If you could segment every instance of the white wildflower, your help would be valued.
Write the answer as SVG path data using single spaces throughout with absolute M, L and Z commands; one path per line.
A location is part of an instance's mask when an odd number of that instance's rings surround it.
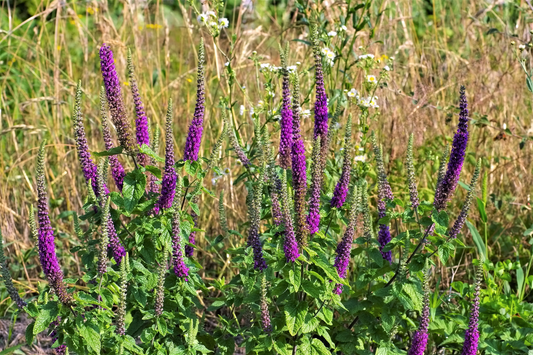
M 219 22 L 220 28 L 228 28 L 229 26 L 229 22 L 227 18 L 222 18 L 218 20 L 220 21 Z
M 383 69 L 386 71 L 390 71 L 391 69 L 387 64 Z
M 517 47 L 521 50 L 523 50 L 527 47 L 523 44 L 522 44 Z
M 201 25 L 205 25 L 207 22 L 208 16 L 205 14 L 200 14 L 199 16 L 198 14 L 197 20 Z
M 239 112 L 240 116 L 243 116 L 245 111 L 245 107 L 244 105 L 240 105 L 240 109 Z
M 368 75 L 367 78 L 367 82 L 372 83 L 376 83 L 376 77 L 373 75 Z
M 347 27 L 345 25 L 341 25 L 340 27 L 340 31 L 347 31 Z
M 337 32 L 335 31 L 331 31 L 326 34 L 330 37 L 334 37 L 337 36 Z
M 355 89 L 353 88 L 346 94 L 350 97 L 358 97 L 359 95 L 358 96 L 358 91 Z
M 365 162 L 366 160 L 366 156 L 362 155 L 359 155 L 354 157 L 354 161 L 356 162 L 360 161 L 361 162 Z

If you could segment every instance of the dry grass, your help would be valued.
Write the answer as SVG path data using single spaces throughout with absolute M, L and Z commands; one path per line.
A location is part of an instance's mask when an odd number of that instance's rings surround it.
M 76 81 L 81 80 L 84 90 L 84 110 L 90 148 L 95 151 L 103 150 L 98 113 L 98 93 L 102 81 L 99 72 L 98 48 L 105 42 L 113 48 L 120 77 L 125 79 L 127 47 L 132 49 L 141 92 L 152 126 L 161 130 L 167 101 L 171 97 L 175 104 L 175 140 L 177 151 L 181 152 L 194 107 L 196 48 L 201 34 L 205 38 L 207 50 L 207 115 L 202 155 L 207 156 L 221 129 L 217 99 L 227 91 L 223 78 L 225 58 L 215 52 L 213 40 L 197 26 L 194 13 L 179 5 L 172 9 L 157 2 L 142 6 L 129 1 L 110 10 L 95 1 L 82 5 L 54 1 L 40 3 L 34 16 L 24 22 L 17 21 L 7 3 L 0 4 L 0 62 L 1 111 L 0 116 L 0 225 L 7 241 L 12 243 L 8 249 L 28 281 L 19 281 L 31 294 L 38 276 L 32 255 L 25 252 L 34 245 L 27 226 L 28 208 L 36 200 L 34 169 L 38 145 L 43 138 L 48 139 L 48 182 L 53 214 L 57 215 L 63 211 L 80 211 L 86 193 L 76 156 L 71 119 Z M 502 224 L 501 239 L 518 232 L 514 227 L 525 223 L 531 211 L 528 199 L 532 191 L 532 141 L 527 141 L 523 149 L 518 148 L 523 136 L 533 136 L 531 98 L 509 37 L 512 32 L 520 35 L 516 42 L 529 39 L 529 25 L 533 12 L 525 8 L 520 12 L 500 5 L 490 6 L 481 1 L 436 2 L 434 15 L 421 14 L 425 1 L 385 0 L 372 5 L 375 12 L 385 10 L 375 25 L 375 37 L 369 40 L 370 32 L 361 33 L 355 45 L 369 46 L 369 53 L 396 56 L 396 66 L 388 86 L 379 93 L 382 117 L 371 125 L 380 133 L 393 178 L 393 189 L 399 193 L 404 181 L 402 164 L 408 136 L 413 131 L 419 148 L 418 174 L 423 193 L 428 198 L 435 181 L 434 160 L 440 149 L 453 134 L 459 85 L 466 85 L 472 119 L 488 118 L 488 126 L 473 126 L 467 167 L 468 175 L 476 158 L 482 158 L 489 174 L 489 193 L 506 201 L 503 209 L 489 208 L 491 219 Z M 237 72 L 238 83 L 247 87 L 245 97 L 241 91 L 235 94 L 236 108 L 261 94 L 253 62 L 248 58 L 254 50 L 264 57 L 264 62 L 280 63 L 277 48 L 279 41 L 305 37 L 294 13 L 286 11 L 250 12 L 238 7 L 233 12 L 231 32 L 238 36 L 232 65 Z M 236 229 L 246 216 L 244 186 L 230 183 L 240 174 L 235 160 L 224 153 L 223 166 L 231 167 L 231 173 L 212 188 L 217 192 L 225 188 L 230 228 Z M 65 247 L 64 266 L 76 273 L 77 260 L 67 252 L 76 242 L 71 221 L 67 218 L 55 226 Z M 291 42 L 290 62 L 302 61 L 301 69 L 309 70 L 312 66 L 309 48 L 300 42 Z M 207 231 L 199 237 L 216 235 L 218 228 L 217 213 L 205 213 L 199 225 Z M 241 117 L 235 112 L 245 138 L 252 136 L 248 116 Z M 323 12 L 330 22 L 338 18 L 339 6 L 324 7 Z M 305 95 L 312 83 L 312 71 L 301 83 Z M 125 82 L 123 89 L 133 119 L 132 99 Z M 497 139 L 504 123 L 512 131 L 505 139 Z M 214 205 L 218 202 L 204 195 L 201 205 Z M 228 49 L 228 39 L 224 36 L 218 41 L 221 48 Z M 497 27 L 501 33 L 486 35 L 491 27 Z M 493 250 L 501 251 L 496 234 Z M 310 138 L 311 119 L 304 128 Z M 515 247 L 519 253 L 528 245 L 524 243 Z M 433 25 L 421 24 L 432 19 Z M 200 239 L 200 248 L 207 243 Z M 311 108 L 312 100 L 304 108 Z

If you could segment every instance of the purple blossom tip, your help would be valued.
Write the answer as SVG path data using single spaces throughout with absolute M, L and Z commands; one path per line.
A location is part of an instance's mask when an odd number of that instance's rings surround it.
M 70 295 L 69 295 L 63 282 L 63 274 L 58 261 L 55 248 L 55 239 L 49 216 L 48 199 L 46 188 L 45 169 L 45 140 L 41 144 L 38 156 L 36 176 L 37 174 L 37 185 L 38 203 L 37 205 L 39 225 L 38 230 L 38 245 L 40 260 L 44 273 L 49 281 L 51 287 L 57 295 L 60 301 L 65 304 L 69 304 L 73 301 Z
M 465 340 L 462 351 L 461 355 L 476 355 L 479 341 L 479 333 L 478 326 L 479 318 L 480 296 L 480 291 L 481 283 L 483 275 L 481 266 L 479 267 L 477 272 L 475 292 L 472 307 L 469 324 L 468 328 L 465 333 Z
M 174 199 L 177 176 L 174 165 L 175 164 L 173 135 L 172 124 L 172 101 L 169 101 L 166 119 L 166 142 L 165 165 L 160 197 L 154 208 L 154 211 L 157 215 L 161 209 L 167 209 L 171 207 Z
M 351 136 L 351 116 L 350 116 L 347 123 L 346 128 L 344 151 L 343 164 L 342 169 L 341 176 L 335 188 L 331 202 L 331 207 L 341 208 L 344 204 L 348 191 L 348 187 L 350 180 L 352 165 L 351 153 L 352 149 L 350 142 Z
M 198 57 L 199 56 L 197 80 L 197 96 L 194 116 L 189 127 L 189 132 L 186 140 L 184 152 L 184 160 L 189 160 L 194 161 L 198 160 L 198 155 L 201 143 L 203 131 L 203 123 L 205 111 L 205 95 L 204 72 L 205 52 L 203 38 L 200 44 Z
M 434 207 L 439 211 L 444 210 L 449 200 L 450 200 L 457 185 L 464 161 L 469 137 L 468 126 L 469 114 L 467 106 L 467 101 L 464 87 L 462 86 L 460 90 L 460 110 L 458 128 L 454 136 L 449 160 L 446 172 L 438 186 L 435 194 Z
M 134 144 L 133 144 L 130 132 L 131 132 L 131 127 L 127 117 L 124 105 L 119 78 L 116 71 L 113 55 L 113 53 L 108 45 L 103 44 L 99 53 L 100 54 L 101 70 L 104 82 L 108 104 L 111 114 L 111 118 L 117 130 L 120 144 L 128 152 L 133 151 Z

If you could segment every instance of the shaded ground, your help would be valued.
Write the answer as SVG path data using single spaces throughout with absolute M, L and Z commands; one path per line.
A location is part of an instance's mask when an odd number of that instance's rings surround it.
M 31 321 L 24 312 L 17 321 L 12 330 L 11 328 L 13 325 L 11 320 L 0 319 L 0 351 L 19 345 L 23 345 L 12 353 L 14 354 L 41 355 L 55 354 L 50 348 L 52 344 L 50 337 L 43 335 L 38 335 L 35 342 L 32 347 L 26 346 L 25 332 L 27 327 L 31 322 Z

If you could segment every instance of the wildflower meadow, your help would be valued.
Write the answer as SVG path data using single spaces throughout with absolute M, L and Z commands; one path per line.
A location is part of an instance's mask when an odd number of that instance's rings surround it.
M 3 2 L 0 6 L 0 170 L 0 354 L 137 354 L 160 355 L 197 354 L 378 354 L 463 354 L 533 354 L 533 215 L 530 201 L 533 179 L 533 61 L 533 6 L 525 2 L 363 1 L 187 1 Z

